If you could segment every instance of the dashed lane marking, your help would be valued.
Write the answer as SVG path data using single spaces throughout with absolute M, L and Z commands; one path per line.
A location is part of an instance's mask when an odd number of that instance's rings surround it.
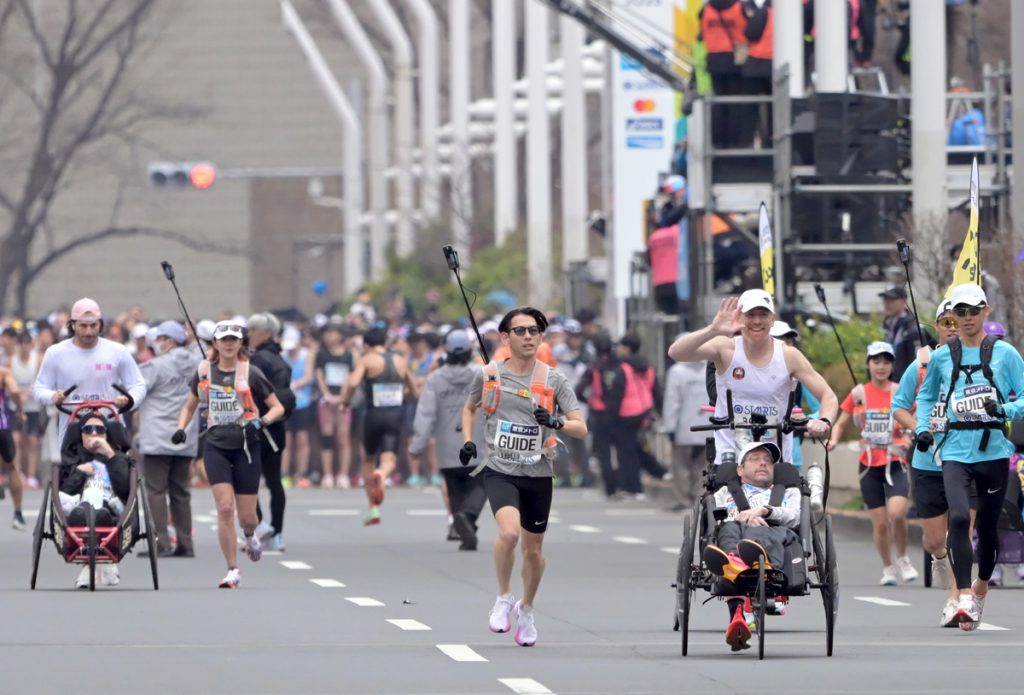
M 658 513 L 658 509 L 641 508 L 637 509 L 605 509 L 603 513 L 608 516 L 619 516 L 623 517 L 634 516 L 652 516 Z
M 984 622 L 980 622 L 977 628 L 978 630 L 989 631 L 1009 631 L 1009 628 L 1007 628 L 991 624 Z
M 313 568 L 310 565 L 304 562 L 300 561 L 281 561 L 280 564 L 286 568 L 292 570 L 309 570 Z
M 614 542 L 615 541 L 626 544 L 633 544 L 638 545 L 647 544 L 647 541 L 641 538 L 634 537 L 628 536 L 617 536 L 613 537 Z
M 430 627 L 416 620 L 410 619 L 388 619 L 387 622 L 392 624 L 401 629 L 407 631 L 418 631 L 431 630 Z
M 911 604 L 895 600 L 878 597 L 863 597 L 857 596 L 852 598 L 856 600 L 888 607 L 899 607 L 910 606 Z
M 437 648 L 452 659 L 461 662 L 487 662 L 488 660 L 476 652 L 466 644 L 437 644 Z
M 596 527 L 584 525 L 570 525 L 570 530 L 582 533 L 586 533 L 593 534 L 600 533 L 600 529 Z
M 406 510 L 406 514 L 410 516 L 447 516 L 447 510 L 438 508 L 436 509 L 410 509 Z
M 311 509 L 306 512 L 310 516 L 355 516 L 359 514 L 359 510 L 346 508 L 331 508 L 327 509 Z
M 323 588 L 344 588 L 346 585 L 340 581 L 330 578 L 311 578 L 309 581 Z
M 664 546 L 659 548 L 660 551 L 669 554 L 673 555 L 677 555 L 681 552 L 679 548 L 667 546 Z
M 196 515 L 193 520 L 197 523 L 206 523 L 208 524 L 216 522 L 216 517 L 209 515 Z
M 545 695 L 552 694 L 552 691 L 535 680 L 527 678 L 499 678 L 498 681 L 519 695 Z
M 367 597 L 347 597 L 344 599 L 360 607 L 380 607 L 385 605 L 385 604 L 373 598 Z

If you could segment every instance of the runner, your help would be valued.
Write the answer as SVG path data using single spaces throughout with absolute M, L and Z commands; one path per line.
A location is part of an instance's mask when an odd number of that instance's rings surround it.
M 911 465 L 912 490 L 917 517 L 921 520 L 923 535 L 922 543 L 926 552 L 932 555 L 932 575 L 936 586 L 950 589 L 950 594 L 942 611 L 940 624 L 943 628 L 957 625 L 952 621 L 958 605 L 959 593 L 953 581 L 946 541 L 948 504 L 943 483 L 942 468 L 935 459 L 934 450 L 920 451 L 914 448 Z M 905 371 L 892 402 L 895 418 L 903 427 L 912 430 L 916 427 L 916 420 L 912 412 L 920 383 L 931 356 L 931 350 L 922 347 L 917 358 Z M 936 311 L 935 329 L 940 347 L 957 335 L 958 325 L 948 301 L 943 301 Z M 945 402 L 937 402 L 929 416 L 930 432 L 946 432 Z M 940 400 L 944 400 L 945 394 L 941 394 Z
M 831 451 L 838 445 L 846 428 L 852 420 L 860 430 L 859 480 L 862 498 L 872 520 L 874 543 L 883 563 L 883 572 L 879 584 L 885 586 L 895 585 L 898 579 L 906 583 L 917 579 L 918 574 L 906 554 L 907 536 L 907 510 L 909 489 L 905 467 L 905 452 L 909 445 L 907 433 L 893 420 L 892 399 L 897 386 L 891 380 L 895 358 L 893 347 L 888 343 L 877 341 L 868 345 L 866 354 L 870 381 L 856 385 L 841 405 L 842 412 L 832 432 L 827 447 Z M 897 551 L 896 564 L 892 562 L 892 545 Z
M 820 402 L 820 417 L 807 421 L 807 436 L 818 438 L 826 437 L 838 410 L 838 400 L 826 381 L 816 372 L 802 353 L 769 335 L 775 316 L 773 299 L 766 291 L 757 289 L 746 291 L 738 298 L 722 299 L 719 311 L 709 326 L 678 338 L 668 350 L 669 357 L 677 361 L 713 361 L 715 365 L 716 402 L 715 416 L 727 416 L 727 390 L 732 392 L 735 418 L 737 423 L 749 423 L 751 414 L 764 414 L 769 424 L 778 423 L 784 416 L 796 380 Z M 725 429 L 715 432 L 716 462 L 720 464 L 725 451 L 737 453 L 750 437 L 742 430 Z M 793 436 L 788 434 L 783 437 L 783 461 L 793 461 Z
M 354 357 L 347 345 L 346 327 L 342 322 L 332 319 L 324 329 L 321 346 L 315 357 L 315 375 L 321 397 L 318 406 L 318 413 L 321 441 L 322 487 L 330 487 L 329 482 L 333 480 L 336 487 L 346 489 L 350 487 L 350 470 L 352 462 L 352 438 L 351 433 L 352 411 L 341 407 L 341 392 L 354 366 Z
M 938 439 L 936 452 L 941 457 L 944 488 L 949 510 L 948 547 L 959 598 L 954 620 L 965 632 L 978 628 L 999 550 L 998 521 L 1008 481 L 1009 456 L 1015 451 L 1004 432 L 1005 420 L 1020 418 L 1024 411 L 1024 400 L 1004 402 L 1010 392 L 1024 393 L 1024 362 L 1017 350 L 1006 342 L 984 335 L 983 326 L 991 311 L 983 288 L 974 284 L 962 284 L 954 287 L 950 301 L 959 327 L 959 337 L 950 341 L 932 355 L 917 400 L 916 425 L 919 451 L 927 451 L 935 439 L 929 429 L 931 413 L 943 394 L 948 422 L 946 433 Z M 978 498 L 975 528 L 977 533 L 978 579 L 971 585 L 973 554 L 970 536 L 969 487 L 976 485 Z M 954 347 L 961 358 L 954 361 Z
M 462 416 L 463 445 L 459 458 L 464 465 L 477 456 L 477 448 L 472 439 L 476 409 L 483 409 L 486 417 L 485 434 L 490 450 L 482 463 L 485 489 L 499 529 L 494 551 L 499 593 L 490 614 L 490 630 L 500 633 L 510 631 L 513 613 L 517 622 L 515 641 L 521 646 L 533 646 L 538 638 L 534 614 L 534 601 L 545 567 L 542 547 L 552 500 L 553 478 L 554 434 L 560 431 L 574 438 L 586 438 L 587 428 L 571 384 L 562 373 L 538 360 L 536 354 L 548 322 L 543 313 L 533 307 L 521 307 L 506 313 L 499 325 L 501 340 L 511 356 L 504 362 L 491 362 L 475 377 Z M 518 603 L 510 591 L 511 574 L 515 563 L 515 548 L 522 536 L 523 596 Z
M 403 423 L 403 403 L 407 393 L 416 396 L 415 385 L 406 359 L 386 349 L 387 333 L 384 328 L 373 328 L 363 337 L 368 351 L 356 361 L 355 367 L 341 394 L 342 405 L 347 409 L 359 385 L 364 385 L 366 405 L 363 428 L 363 449 L 362 466 L 366 492 L 369 502 L 369 510 L 363 525 L 380 524 L 380 506 L 384 497 L 385 483 L 395 470 L 400 437 Z
M 200 411 L 200 437 L 204 437 L 204 463 L 216 505 L 218 517 L 218 539 L 228 567 L 227 575 L 220 581 L 219 588 L 235 588 L 240 584 L 234 523 L 235 509 L 245 537 L 244 550 L 251 561 L 258 562 L 263 552 L 259 538 L 254 532 L 258 522 L 256 511 L 257 496 L 261 474 L 261 429 L 274 423 L 283 416 L 284 410 L 271 385 L 259 368 L 250 364 L 247 350 L 242 344 L 244 329 L 237 321 L 229 320 L 216 323 L 209 359 L 201 362 L 190 383 L 191 393 L 178 418 L 178 429 L 171 438 L 174 445 L 186 442 L 185 430 L 198 407 Z M 258 401 L 268 406 L 266 414 L 260 418 L 257 408 Z
M 0 367 L 0 475 L 4 468 L 10 468 L 9 485 L 11 491 L 14 508 L 12 527 L 16 530 L 24 530 L 26 525 L 22 512 L 22 502 L 24 487 L 24 481 L 17 463 L 18 454 L 13 433 L 22 426 L 25 418 L 22 398 L 12 371 L 5 367 Z M 14 408 L 9 408 L 8 401 L 12 404 Z
M 22 427 L 14 434 L 18 452 L 17 461 L 20 465 L 20 470 L 29 489 L 39 489 L 38 472 L 40 453 L 41 437 L 45 432 L 47 424 L 47 415 L 42 405 L 31 396 L 32 386 L 36 378 L 41 361 L 41 355 L 35 349 L 35 341 L 29 330 L 22 330 L 17 337 L 16 351 L 11 359 L 9 367 L 14 376 L 21 394 L 25 416 Z

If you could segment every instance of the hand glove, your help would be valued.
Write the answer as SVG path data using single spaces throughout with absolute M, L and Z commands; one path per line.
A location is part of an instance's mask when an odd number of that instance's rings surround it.
M 983 406 L 986 412 L 990 417 L 997 418 L 1005 418 L 1005 412 L 1002 406 L 998 402 L 990 398 L 985 400 Z
M 546 409 L 538 406 L 534 411 L 534 417 L 539 425 L 552 429 L 558 430 L 563 428 L 565 423 L 563 419 L 557 418 Z
M 174 432 L 171 438 L 171 442 L 176 445 L 184 444 L 186 440 L 186 433 L 183 429 L 179 429 Z
M 459 458 L 462 465 L 464 466 L 469 464 L 470 460 L 477 457 L 477 448 L 474 442 L 470 441 L 465 442 L 459 453 Z
M 917 435 L 916 449 L 921 452 L 926 452 L 930 449 L 934 442 L 934 438 L 931 432 L 925 431 Z

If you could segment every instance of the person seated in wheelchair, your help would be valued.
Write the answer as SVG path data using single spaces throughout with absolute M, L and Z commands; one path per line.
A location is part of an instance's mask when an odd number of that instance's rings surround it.
M 708 544 L 703 552 L 703 561 L 708 570 L 724 579 L 719 584 L 719 593 L 729 596 L 735 588 L 732 584 L 741 572 L 757 568 L 763 561 L 766 570 L 785 567 L 785 545 L 800 541 L 796 531 L 799 526 L 801 514 L 801 493 L 799 487 L 785 487 L 774 480 L 776 466 L 781 460 L 781 451 L 775 443 L 754 441 L 742 448 L 737 467 L 738 482 L 726 485 L 715 491 L 714 508 L 726 510 L 725 520 L 717 529 L 716 544 Z M 730 620 L 725 640 L 735 652 L 748 647 L 751 633 L 743 614 L 743 597 L 728 600 Z
M 93 412 L 80 417 L 77 425 L 69 427 L 62 450 L 62 458 L 58 474 L 60 503 L 69 527 L 88 526 L 88 508 L 95 510 L 95 527 L 110 527 L 116 525 L 128 499 L 130 472 L 133 462 L 111 438 L 112 424 L 101 414 Z M 101 565 L 100 582 L 112 586 L 120 583 L 117 565 Z M 85 566 L 75 583 L 77 588 L 88 587 L 89 569 Z

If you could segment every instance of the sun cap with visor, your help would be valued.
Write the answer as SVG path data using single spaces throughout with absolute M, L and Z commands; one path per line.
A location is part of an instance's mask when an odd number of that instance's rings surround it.
M 219 340 L 228 337 L 235 337 L 242 341 L 244 337 L 243 327 L 240 322 L 233 320 L 225 320 L 217 323 L 214 328 L 213 333 L 213 340 Z
M 988 305 L 987 297 L 984 291 L 979 285 L 972 283 L 966 283 L 955 286 L 949 301 L 952 308 L 960 305 L 975 306 Z
M 753 289 L 745 291 L 739 298 L 738 305 L 739 310 L 744 314 L 756 308 L 766 308 L 770 313 L 775 313 L 774 302 L 770 294 L 762 289 Z
M 175 321 L 167 320 L 159 324 L 156 328 L 156 337 L 166 337 L 174 340 L 177 344 L 182 345 L 186 342 L 186 337 L 184 329 L 182 325 Z
M 799 337 L 799 334 L 797 330 L 789 325 L 787 321 L 776 320 L 769 330 L 769 336 L 776 338 L 781 338 L 789 336 Z
M 867 353 L 867 360 L 880 355 L 887 355 L 889 359 L 894 361 L 895 357 L 895 351 L 891 344 L 883 341 L 874 341 L 867 346 L 866 355 Z
M 448 333 L 445 339 L 445 343 L 446 351 L 451 354 L 468 352 L 472 349 L 468 333 L 463 329 L 455 329 Z
M 885 299 L 907 299 L 907 290 L 902 286 L 892 286 L 877 295 Z
M 778 464 L 781 460 L 782 454 L 777 444 L 767 441 L 754 441 L 745 445 L 740 452 L 739 461 L 739 465 L 743 465 L 743 463 L 748 454 L 757 449 L 764 448 L 768 450 L 771 456 L 773 463 Z
M 71 321 L 88 320 L 99 320 L 103 317 L 98 303 L 89 298 L 81 298 L 73 304 L 70 314 Z
M 944 300 L 937 307 L 935 316 L 935 320 L 938 321 L 947 313 L 952 311 L 953 306 L 950 300 Z

